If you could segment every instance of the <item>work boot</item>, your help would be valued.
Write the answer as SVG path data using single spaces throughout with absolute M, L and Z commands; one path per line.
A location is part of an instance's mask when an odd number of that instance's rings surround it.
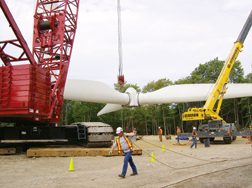
M 125 175 L 121 174 L 117 175 L 120 177 L 125 178 Z
M 134 173 L 130 174 L 130 176 L 134 176 L 138 174 L 137 172 L 132 172 Z

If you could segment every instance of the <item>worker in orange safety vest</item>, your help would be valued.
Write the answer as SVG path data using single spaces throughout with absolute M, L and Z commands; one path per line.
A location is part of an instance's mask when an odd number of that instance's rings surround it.
M 195 145 L 196 150 L 197 148 L 197 134 L 196 127 L 193 127 L 192 136 L 193 143 L 192 144 L 190 147 L 191 148 Z
M 137 134 L 136 127 L 135 129 L 134 127 L 133 132 L 136 136 Z
M 160 126 L 158 132 L 160 142 L 162 142 L 162 136 L 163 132 Z
M 182 132 L 181 131 L 178 125 L 177 128 L 177 138 L 178 142 L 177 142 L 179 145 L 179 138 L 178 134 Z
M 132 133 L 124 133 L 122 128 L 120 127 L 119 126 L 116 130 L 116 134 L 118 134 L 118 136 L 115 141 L 113 145 L 112 146 L 111 150 L 109 153 L 110 156 L 113 152 L 113 150 L 117 147 L 119 154 L 120 154 L 124 153 L 125 155 L 124 159 L 124 163 L 123 167 L 122 172 L 120 175 L 119 173 L 119 177 L 125 178 L 126 172 L 127 172 L 128 164 L 129 163 L 131 167 L 133 172 L 131 175 L 132 176 L 137 175 L 137 169 L 133 161 L 132 156 L 133 150 L 133 146 L 129 139 L 125 136 L 133 136 L 136 134 Z

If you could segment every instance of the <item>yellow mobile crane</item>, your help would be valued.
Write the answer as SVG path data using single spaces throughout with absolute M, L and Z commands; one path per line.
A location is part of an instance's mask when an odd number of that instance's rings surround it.
M 252 10 L 246 22 L 231 51 L 214 86 L 203 108 L 189 108 L 188 111 L 182 114 L 182 121 L 203 120 L 210 120 L 207 126 L 204 127 L 208 130 L 211 129 L 212 124 L 212 135 L 213 135 L 211 140 L 213 140 L 219 130 L 224 130 L 224 134 L 219 134 L 219 136 L 223 136 L 225 143 L 231 143 L 232 140 L 230 131 L 236 131 L 235 125 L 227 126 L 226 122 L 219 116 L 219 113 L 221 106 L 224 94 L 225 94 L 228 88 L 226 86 L 229 80 L 230 72 L 242 47 L 246 37 L 251 27 L 252 23 Z M 211 136 L 204 134 L 198 134 L 202 143 L 204 138 L 211 138 Z M 225 137 L 225 127 L 229 128 L 228 134 Z M 232 133 L 232 136 L 237 136 L 241 134 Z M 214 110 L 215 105 L 218 107 Z

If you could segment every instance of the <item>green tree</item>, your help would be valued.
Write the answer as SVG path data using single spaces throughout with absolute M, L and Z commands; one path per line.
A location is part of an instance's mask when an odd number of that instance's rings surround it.
M 174 82 L 174 84 L 178 85 L 179 84 L 191 84 L 192 82 L 191 76 L 186 76 L 188 77 L 182 78 Z
M 157 127 L 159 126 L 159 119 L 162 119 L 163 123 L 164 134 L 167 135 L 166 120 L 166 115 L 165 111 L 167 111 L 167 109 L 164 104 L 160 105 L 156 105 L 151 105 L 150 106 L 152 110 L 152 133 L 155 134 L 156 134 Z M 147 85 L 143 87 L 142 91 L 143 93 L 152 92 L 162 88 L 165 87 L 169 86 L 173 84 L 173 82 L 168 79 L 164 78 L 162 79 L 157 80 L 159 81 L 153 81 L 148 83 Z M 159 113 L 159 109 L 163 110 Z M 160 116 L 161 115 L 162 118 L 159 118 Z
M 225 61 L 222 61 L 218 60 L 218 57 L 215 59 L 205 63 L 206 64 L 200 64 L 199 67 L 195 68 L 195 69 L 191 74 L 191 83 L 215 83 L 219 76 L 222 69 L 224 65 Z M 230 83 L 240 83 L 244 82 L 244 71 L 241 65 L 240 61 L 236 61 L 230 73 L 229 80 Z
M 218 60 L 218 58 L 215 59 L 204 64 L 201 64 L 197 67 L 195 69 L 191 74 L 191 79 L 192 83 L 211 83 L 216 82 L 217 78 L 218 78 L 219 74 L 221 71 L 223 66 L 223 62 Z
M 63 102 L 63 106 L 61 114 L 61 120 L 60 124 L 61 126 L 66 125 L 67 125 L 73 122 L 72 113 L 72 105 L 73 105 L 75 101 L 69 100 L 64 100 Z
M 252 82 L 252 73 L 250 73 L 244 78 L 246 78 L 245 82 L 250 83 Z
M 164 78 L 163 79 L 159 79 L 159 80 L 155 82 L 155 81 L 150 82 L 145 86 L 143 87 L 142 92 L 145 93 L 155 91 L 164 87 L 171 85 L 173 85 L 173 82 L 168 79 Z
M 114 83 L 114 89 L 123 93 L 130 87 L 134 88 L 137 92 L 141 92 L 141 91 L 140 87 L 136 84 L 127 84 L 127 82 L 126 80 L 123 86 L 122 84 L 122 90 L 120 90 L 120 85 L 118 83 Z

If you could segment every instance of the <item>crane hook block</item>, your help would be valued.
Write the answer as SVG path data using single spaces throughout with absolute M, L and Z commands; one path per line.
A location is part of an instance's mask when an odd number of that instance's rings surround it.
M 124 85 L 124 75 L 119 75 L 118 78 L 118 84 L 120 85 Z

